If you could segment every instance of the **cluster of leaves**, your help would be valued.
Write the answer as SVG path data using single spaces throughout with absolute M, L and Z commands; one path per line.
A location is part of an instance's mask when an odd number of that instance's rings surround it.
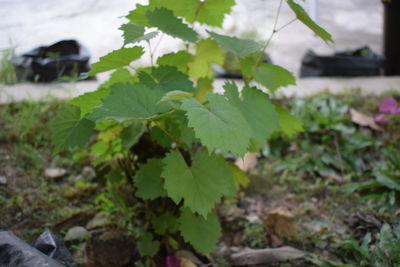
M 91 140 L 91 153 L 97 156 L 93 164 L 107 164 L 113 168 L 120 167 L 125 175 L 121 182 L 133 184 L 135 197 L 143 204 L 145 215 L 149 222 L 140 235 L 138 248 L 142 256 L 154 257 L 162 246 L 167 249 L 177 247 L 181 239 L 190 244 L 199 252 L 207 254 L 213 249 L 221 231 L 214 208 L 222 199 L 234 196 L 238 186 L 247 184 L 247 176 L 237 168 L 224 160 L 223 155 L 229 153 L 239 157 L 250 151 L 256 151 L 263 147 L 272 132 L 281 131 L 289 135 L 301 129 L 300 123 L 288 110 L 271 102 L 270 97 L 278 88 L 296 83 L 293 75 L 282 67 L 262 62 L 253 55 L 264 51 L 265 46 L 255 41 L 223 35 L 209 29 L 213 27 L 221 27 L 224 17 L 234 5 L 234 0 L 151 0 L 148 5 L 138 5 L 127 16 L 129 23 L 122 25 L 124 46 L 100 58 L 99 62 L 94 63 L 89 75 L 114 70 L 109 79 L 97 91 L 88 93 L 71 100 L 69 106 L 52 122 L 53 136 L 57 151 L 81 149 Z M 145 55 L 145 49 L 139 44 L 151 41 L 160 33 L 183 40 L 186 49 L 163 55 L 152 66 L 133 69 L 130 64 Z M 225 51 L 229 51 L 238 58 L 246 84 L 240 90 L 234 82 L 225 82 L 223 95 L 213 93 L 213 64 L 223 64 Z M 331 41 L 330 35 L 312 21 L 299 4 L 287 1 L 297 17 L 327 42 Z M 194 23 L 203 25 L 206 31 L 202 36 L 193 27 Z M 252 80 L 266 88 L 267 93 L 255 86 L 249 85 Z M 148 50 L 153 61 L 153 51 Z M 90 138 L 99 131 L 94 140 Z
M 400 237 L 400 225 L 392 227 L 388 224 L 384 224 L 381 229 L 375 240 L 373 240 L 372 235 L 369 233 L 365 235 L 361 243 L 361 244 L 350 237 L 343 241 L 339 242 L 339 248 L 338 252 L 342 253 L 345 263 L 339 263 L 325 259 L 312 258 L 308 258 L 309 261 L 321 267 L 357 267 L 361 266 L 386 267 L 397 266 L 400 262 L 400 247 L 399 243 Z

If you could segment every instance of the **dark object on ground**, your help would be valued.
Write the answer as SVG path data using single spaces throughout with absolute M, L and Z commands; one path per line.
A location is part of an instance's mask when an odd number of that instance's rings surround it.
M 24 80 L 43 82 L 49 82 L 61 79 L 66 76 L 72 78 L 77 78 L 90 70 L 89 62 L 90 56 L 89 51 L 76 40 L 63 40 L 49 46 L 41 46 L 34 49 L 14 58 L 13 61 L 15 68 L 18 81 L 26 81 Z
M 317 54 L 311 50 L 308 50 L 302 59 L 302 63 L 300 71 L 300 77 L 345 77 L 368 76 L 378 76 L 382 74 L 385 61 L 384 57 L 374 53 L 369 47 L 365 47 L 354 50 L 342 52 L 338 52 L 330 56 L 322 56 Z
M 87 240 L 85 250 L 85 266 L 90 267 L 114 267 L 131 266 L 135 260 L 138 260 L 138 256 L 133 238 L 128 233 L 115 230 L 102 231 L 102 230 L 97 232 L 93 232 L 89 239 Z
M 34 247 L 49 257 L 55 260 L 60 263 L 66 267 L 75 267 L 78 266 L 74 263 L 72 255 L 70 253 L 63 243 L 54 235 L 54 233 L 49 230 L 47 230 L 41 234 L 32 245 Z
M 389 0 L 384 0 L 384 54 L 387 60 L 385 67 L 385 75 L 400 75 L 400 26 L 400 1 L 396 0 L 388 1 Z
M 241 71 L 240 68 L 239 62 L 235 62 L 237 61 L 236 56 L 232 54 L 235 58 L 235 59 L 226 59 L 223 67 L 217 65 L 213 65 L 213 68 L 216 78 L 233 79 L 243 79 L 243 76 Z M 266 53 L 264 58 L 263 63 L 272 64 L 273 64 L 271 57 L 267 54 Z
M 373 215 L 367 215 L 360 212 L 353 212 L 345 222 L 348 224 L 351 229 L 354 229 L 354 237 L 357 239 L 361 239 L 368 232 L 372 230 L 380 230 L 383 224 L 381 220 L 375 216 Z
M 0 266 L 30 267 L 63 267 L 63 265 L 57 262 L 41 252 L 35 248 L 30 246 L 25 242 L 14 235 L 10 232 L 2 231 L 4 232 L 0 232 Z

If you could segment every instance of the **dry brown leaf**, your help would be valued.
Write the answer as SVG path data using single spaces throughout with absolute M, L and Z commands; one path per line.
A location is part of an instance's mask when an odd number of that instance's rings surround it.
M 275 235 L 281 238 L 285 238 L 289 240 L 294 240 L 297 236 L 297 231 L 293 215 L 288 211 L 281 207 L 276 208 L 276 209 L 269 211 L 265 220 L 264 221 L 264 226 L 267 232 Z
M 360 125 L 360 126 L 369 127 L 375 130 L 380 131 L 382 130 L 382 128 L 376 124 L 374 118 L 360 112 L 354 109 L 350 109 L 351 118 L 354 123 Z
M 258 153 L 253 153 L 255 152 L 249 153 L 246 153 L 243 158 L 238 158 L 235 163 L 242 171 L 246 172 L 253 168 L 257 165 L 258 161 L 257 157 L 258 155 Z

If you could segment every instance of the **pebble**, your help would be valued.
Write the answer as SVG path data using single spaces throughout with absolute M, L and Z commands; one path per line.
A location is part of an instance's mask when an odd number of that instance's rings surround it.
M 4 185 L 3 186 L 7 185 L 7 181 L 8 183 L 7 178 L 8 177 L 2 176 L 0 176 L 0 185 Z
M 66 241 L 77 241 L 81 240 L 86 237 L 89 233 L 84 227 L 80 226 L 76 226 L 69 229 L 64 239 Z
M 60 178 L 66 175 L 67 173 L 67 171 L 65 169 L 61 168 L 46 168 L 44 172 L 45 177 L 51 179 L 55 179 Z

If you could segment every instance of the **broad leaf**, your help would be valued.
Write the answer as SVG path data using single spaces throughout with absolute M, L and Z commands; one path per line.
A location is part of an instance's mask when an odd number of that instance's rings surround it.
M 135 9 L 134 9 L 131 11 L 129 13 L 126 17 L 130 22 L 140 25 L 148 27 L 150 26 L 147 20 L 146 13 L 149 9 L 150 10 L 149 6 L 139 5 L 141 4 L 136 4 Z
M 193 93 L 189 93 L 184 91 L 176 90 L 175 91 L 171 91 L 166 93 L 161 99 L 160 102 L 170 101 L 175 100 L 180 100 L 193 96 Z
M 237 165 L 233 163 L 229 163 L 229 167 L 230 167 L 233 174 L 234 179 L 236 186 L 242 186 L 245 188 L 247 187 L 250 181 L 250 180 L 246 173 L 240 169 Z
M 196 10 L 198 16 L 195 16 L 195 20 L 201 23 L 213 26 L 221 27 L 224 19 L 225 15 L 231 12 L 231 8 L 235 5 L 235 0 L 207 0 L 203 1 L 198 1 L 198 6 Z
M 158 216 L 154 215 L 152 216 L 151 221 L 153 227 L 156 233 L 160 235 L 164 235 L 164 234 L 168 233 L 172 234 L 178 231 L 178 227 L 177 218 L 171 212 L 167 211 L 166 212 Z
M 206 152 L 199 152 L 194 155 L 191 166 L 188 166 L 181 154 L 177 151 L 171 151 L 163 160 L 165 166 L 161 176 L 165 179 L 165 188 L 169 197 L 177 204 L 183 199 L 185 207 L 206 217 L 210 212 L 216 203 L 220 201 L 221 197 L 230 193 L 233 183 L 232 173 L 223 158 L 210 155 Z
M 266 142 L 269 135 L 275 130 L 279 129 L 279 118 L 274 106 L 270 101 L 268 95 L 254 87 L 245 86 L 242 92 L 243 100 L 242 102 L 239 98 L 239 94 L 237 86 L 233 83 L 226 83 L 224 86 L 225 94 L 232 104 L 239 109 L 251 128 L 252 132 L 252 136 L 258 143 L 258 147 L 261 148 Z
M 303 129 L 301 121 L 296 117 L 292 115 L 290 111 L 277 105 L 275 105 L 277 113 L 278 111 L 279 116 L 279 120 L 281 131 L 289 137 L 293 136 L 298 132 L 302 131 Z
M 186 73 L 188 69 L 188 64 L 193 61 L 193 55 L 183 50 L 173 53 L 166 54 L 157 59 L 157 65 L 173 66 L 177 68 L 180 72 Z
M 262 64 L 254 70 L 254 80 L 269 89 L 271 93 L 274 93 L 278 88 L 290 85 L 295 85 L 296 83 L 295 78 L 292 73 L 285 69 L 279 66 L 271 64 Z
M 189 64 L 189 73 L 191 77 L 199 78 L 206 77 L 211 78 L 214 76 L 214 72 L 212 68 L 212 64 L 222 65 L 224 61 L 224 52 L 213 39 L 204 39 L 200 40 L 196 46 L 196 54 L 194 58 L 194 61 Z
M 224 35 L 222 35 L 212 32 L 208 31 L 211 37 L 215 40 L 223 47 L 227 50 L 230 51 L 236 55 L 243 58 L 249 55 L 257 52 L 261 50 L 263 46 L 261 44 L 254 41 L 250 39 L 241 39 Z
M 92 112 L 94 108 L 101 105 L 102 101 L 101 100 L 110 94 L 110 89 L 106 88 L 101 88 L 93 92 L 90 92 L 86 93 L 68 101 L 71 104 L 80 108 L 80 115 L 82 119 L 84 117 L 88 114 Z
M 241 156 L 247 152 L 252 131 L 249 125 L 239 110 L 226 100 L 225 96 L 207 93 L 206 97 L 209 101 L 210 105 L 209 109 L 204 106 L 196 100 L 192 98 L 183 99 L 181 108 L 187 112 L 188 122 L 189 127 L 193 127 L 197 138 L 211 151 L 215 149 L 219 149 L 224 153 L 232 152 L 233 154 Z
M 148 20 L 148 22 L 152 27 L 156 27 L 160 30 L 167 34 L 180 39 L 191 42 L 197 42 L 197 33 L 186 24 L 184 24 L 182 20 L 174 16 L 173 12 L 171 10 L 164 8 L 158 8 L 154 10 L 146 12 L 146 16 Z
M 135 195 L 145 200 L 150 200 L 166 196 L 166 193 L 163 186 L 163 182 L 161 178 L 161 173 L 163 168 L 163 164 L 161 159 L 150 159 L 144 164 L 140 165 L 139 169 L 137 173 L 134 178 L 135 184 L 137 188 Z
M 94 126 L 93 122 L 85 118 L 81 119 L 80 116 L 80 108 L 70 105 L 60 112 L 50 124 L 52 132 L 52 140 L 55 145 L 55 153 L 58 153 L 64 150 L 70 150 L 76 148 L 80 148 L 84 147 L 89 140 L 93 133 Z
M 124 84 L 120 83 L 111 86 L 111 94 L 103 99 L 103 104 L 100 106 L 95 108 L 91 114 L 87 116 L 93 120 L 98 121 L 96 120 L 112 119 L 120 122 L 132 119 L 151 119 L 163 113 L 167 112 L 172 109 L 169 104 L 164 102 L 162 103 L 158 103 L 164 94 L 159 90 L 153 89 L 149 89 L 141 85 Z
M 156 255 L 160 248 L 160 242 L 156 240 L 154 240 L 154 238 L 152 234 L 148 232 L 145 232 L 139 239 L 137 243 L 137 247 L 141 256 L 143 257 L 148 256 L 148 257 L 152 257 Z
M 119 28 L 122 32 L 123 30 L 124 45 L 128 44 L 132 42 L 136 39 L 144 35 L 145 29 L 143 26 L 131 23 L 126 23 L 128 24 L 124 24 Z
M 207 255 L 212 251 L 216 244 L 221 234 L 221 228 L 217 217 L 214 213 L 210 213 L 206 218 L 201 217 L 194 214 L 187 209 L 182 209 L 182 213 L 178 221 L 180 225 L 179 229 L 185 241 L 189 243 L 198 251 L 206 255 Z
M 288 5 L 289 5 L 292 10 L 296 15 L 297 19 L 299 20 L 309 28 L 317 35 L 326 42 L 329 43 L 329 42 L 333 43 L 333 41 L 331 35 L 321 27 L 314 22 L 308 15 L 306 11 L 303 8 L 303 7 L 296 3 L 292 0 L 287 0 Z
M 131 48 L 123 48 L 115 50 L 108 54 L 100 58 L 100 60 L 92 65 L 92 69 L 89 71 L 89 75 L 93 75 L 97 73 L 103 72 L 121 67 L 127 66 L 133 61 L 141 57 L 144 53 L 143 48 L 136 46 Z
M 129 149 L 138 142 L 140 138 L 146 130 L 146 126 L 141 122 L 139 121 L 135 121 L 127 126 L 122 130 L 120 134 L 121 142 L 122 146 L 126 149 Z
M 116 70 L 111 74 L 109 79 L 102 84 L 101 84 L 100 88 L 110 88 L 111 86 L 112 85 L 118 83 L 133 83 L 134 81 L 133 77 L 129 70 L 125 68 L 120 68 Z
M 151 72 L 155 86 L 155 88 L 165 93 L 172 91 L 178 91 L 176 90 L 187 92 L 193 92 L 194 90 L 193 83 L 186 74 L 182 73 L 183 72 L 178 71 L 176 67 L 168 66 L 160 66 L 157 68 L 153 68 Z
M 214 88 L 213 87 L 213 79 L 207 78 L 200 78 L 197 83 L 196 91 L 195 94 L 195 98 L 202 103 L 206 101 L 205 95 L 212 92 Z

